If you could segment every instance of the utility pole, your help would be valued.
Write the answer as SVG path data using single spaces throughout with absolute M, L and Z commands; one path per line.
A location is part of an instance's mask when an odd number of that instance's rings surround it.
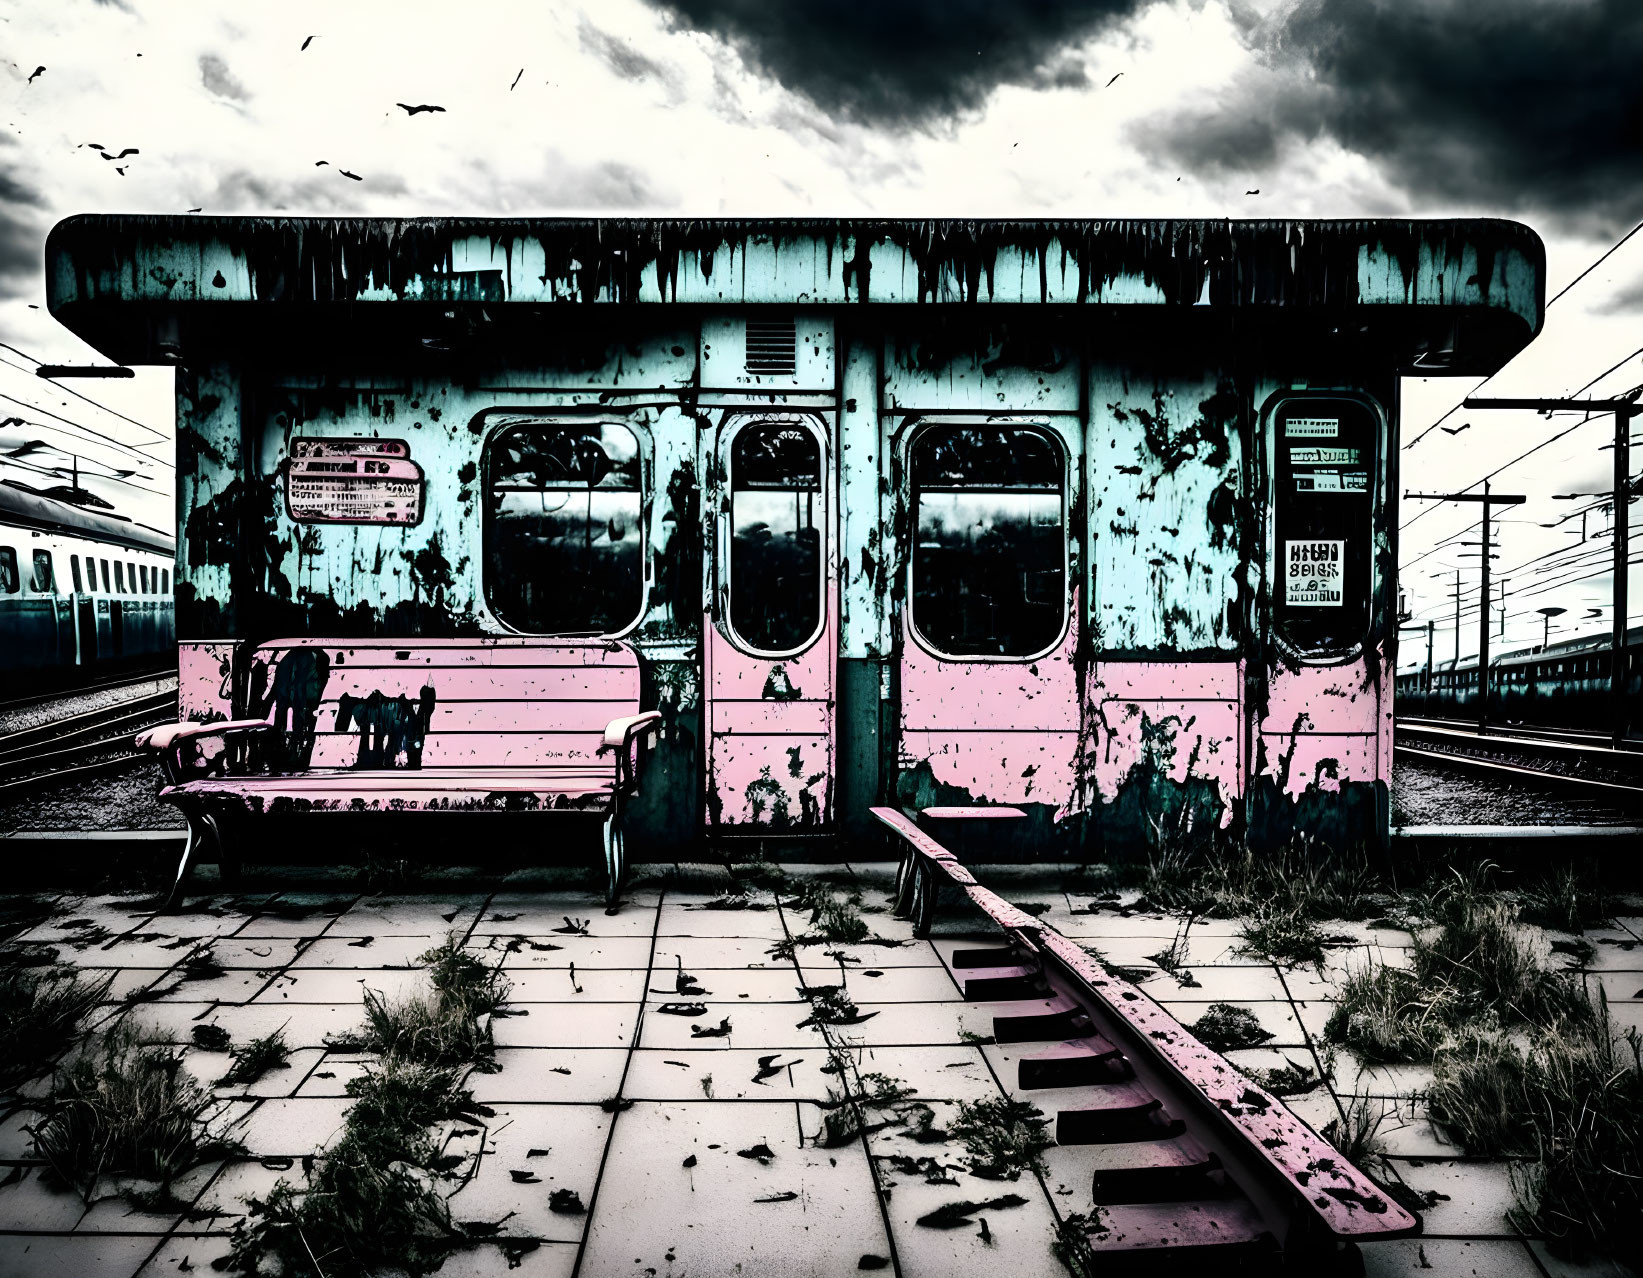
M 1478 728 L 1480 735 L 1488 732 L 1489 688 L 1490 572 L 1491 530 L 1493 506 L 1522 504 L 1527 498 L 1522 494 L 1505 495 L 1492 493 L 1489 481 L 1485 479 L 1482 494 L 1462 493 L 1440 494 L 1406 493 L 1408 499 L 1468 502 L 1482 503 L 1481 536 L 1481 584 L 1478 671 Z M 1457 569 L 1456 578 L 1456 661 L 1458 669 L 1460 600 L 1459 573 Z
M 1628 731 L 1625 640 L 1629 607 L 1629 511 L 1630 493 L 1629 440 L 1632 418 L 1643 414 L 1643 406 L 1635 398 L 1606 400 L 1489 398 L 1464 400 L 1467 409 L 1509 409 L 1545 412 L 1559 411 L 1608 412 L 1614 415 L 1613 499 L 1614 503 L 1613 568 L 1613 617 L 1611 657 L 1612 746 L 1619 750 Z
M 1431 618 L 1426 623 L 1427 632 L 1425 689 L 1427 697 L 1430 697 L 1432 688 L 1434 634 L 1434 622 Z

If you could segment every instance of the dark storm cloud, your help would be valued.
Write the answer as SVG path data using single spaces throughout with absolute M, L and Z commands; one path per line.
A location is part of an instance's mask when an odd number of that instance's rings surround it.
M 1389 180 L 1422 202 L 1543 211 L 1574 228 L 1631 223 L 1643 214 L 1643 79 L 1636 72 L 1643 55 L 1643 5 L 1632 0 L 1304 0 L 1244 30 L 1265 67 L 1240 81 L 1209 111 L 1180 112 L 1136 126 L 1135 136 L 1149 151 L 1195 168 L 1241 175 L 1272 167 L 1287 143 L 1325 136 L 1374 161 Z
M 6 149 L 15 144 L 0 139 L 0 283 L 13 284 L 19 279 L 37 276 L 43 270 L 43 245 L 47 224 L 42 196 L 14 174 L 12 162 L 5 155 Z
M 670 84 L 673 78 L 668 69 L 641 53 L 626 42 L 596 27 L 584 17 L 578 25 L 578 38 L 582 50 L 594 56 L 620 77 L 631 80 L 651 79 Z
M 1079 87 L 1088 83 L 1082 66 L 1064 46 L 1148 6 L 1151 0 L 898 0 L 835 0 L 827 4 L 762 0 L 650 0 L 677 25 L 705 32 L 731 42 L 752 65 L 829 110 L 857 120 L 898 124 L 921 123 L 979 106 L 991 90 L 1002 84 Z
M 202 54 L 199 60 L 202 84 L 213 94 L 236 101 L 245 101 L 249 96 L 245 88 L 230 73 L 226 60 L 216 54 Z

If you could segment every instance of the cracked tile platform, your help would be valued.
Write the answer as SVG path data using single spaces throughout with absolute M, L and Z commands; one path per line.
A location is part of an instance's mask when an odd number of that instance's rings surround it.
M 350 1102 L 345 1089 L 373 1059 L 327 1047 L 326 1038 L 359 1027 L 365 988 L 396 997 L 427 988 L 415 957 L 451 933 L 512 981 L 512 1015 L 495 1021 L 497 1072 L 471 1072 L 466 1083 L 492 1116 L 438 1133 L 468 1179 L 450 1200 L 458 1220 L 505 1221 L 502 1237 L 456 1254 L 441 1273 L 554 1277 L 683 1273 L 842 1274 L 874 1255 L 908 1278 L 979 1270 L 1026 1275 L 1063 1273 L 1050 1248 L 1058 1219 L 1088 1207 L 1088 1172 L 1075 1149 L 1050 1151 L 1047 1176 L 1003 1183 L 970 1177 L 960 1145 L 915 1143 L 895 1123 L 836 1149 L 816 1145 L 839 1081 L 829 1055 L 841 1051 L 855 1071 L 893 1078 L 946 1125 L 958 1103 L 1014 1094 L 1016 1046 L 990 1044 L 990 1010 L 964 1001 L 949 965 L 953 949 L 999 944 L 974 914 L 944 916 L 935 941 L 918 941 L 884 912 L 884 866 L 861 866 L 864 919 L 887 943 L 799 944 L 792 959 L 772 952 L 783 939 L 806 934 L 811 921 L 759 888 L 740 893 L 765 909 L 717 908 L 732 891 L 638 888 L 612 917 L 594 894 L 578 890 L 376 896 L 294 892 L 208 898 L 187 915 L 156 916 L 142 897 L 59 897 L 54 914 L 23 934 L 58 948 L 63 962 L 116 975 L 103 1015 L 130 1019 L 185 1047 L 187 1068 L 210 1082 L 229 1059 L 188 1045 L 196 1024 L 219 1024 L 239 1043 L 282 1026 L 293 1051 L 289 1068 L 221 1097 L 248 1155 L 199 1169 L 183 1185 L 191 1212 L 141 1213 L 112 1198 L 91 1208 L 43 1184 L 20 1113 L 0 1128 L 0 1160 L 21 1172 L 0 1190 L 0 1274 L 126 1278 L 207 1271 L 245 1207 L 337 1135 Z M 1019 882 L 1008 895 L 1048 907 L 1042 916 L 1113 962 L 1142 972 L 1146 991 L 1190 1024 L 1214 1001 L 1246 1006 L 1276 1038 L 1231 1056 L 1246 1071 L 1329 1060 L 1320 1036 L 1343 974 L 1371 961 L 1406 962 L 1406 933 L 1349 924 L 1323 968 L 1275 966 L 1243 950 L 1238 920 L 1195 920 L 1183 942 L 1195 986 L 1183 984 L 1152 961 L 1182 934 L 1177 917 L 1084 910 L 1089 894 Z M 1326 1082 L 1289 1103 L 1315 1129 L 1337 1118 L 1355 1087 L 1384 1098 L 1386 1151 L 1411 1186 L 1446 1194 L 1427 1214 L 1427 1237 L 1363 1249 L 1369 1275 L 1433 1272 L 1535 1278 L 1580 1273 L 1511 1230 L 1506 1166 L 1463 1159 L 1427 1123 L 1418 1095 L 1429 1079 L 1417 1069 L 1364 1070 L 1343 1050 Z M 1593 977 L 1634 1014 L 1643 980 L 1643 943 L 1627 925 L 1590 933 Z M 870 1020 L 817 1030 L 799 988 L 841 984 Z M 1025 1201 L 981 1210 L 989 1228 L 932 1229 L 917 1220 L 944 1204 L 1012 1195 Z M 180 981 L 182 962 L 208 946 L 226 975 Z M 907 1160 L 933 1156 L 957 1184 L 932 1183 Z M 554 1212 L 551 1192 L 574 1189 L 587 1212 Z M 701 1014 L 664 1015 L 666 1003 L 702 1003 Z M 694 1036 L 728 1018 L 725 1038 Z M 1022 1094 L 1050 1110 L 1058 1093 Z M 678 993 L 681 971 L 703 994 Z

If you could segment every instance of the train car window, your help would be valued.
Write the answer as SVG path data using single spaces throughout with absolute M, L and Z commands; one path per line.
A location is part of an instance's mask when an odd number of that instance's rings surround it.
M 88 555 L 85 559 L 85 566 L 87 578 L 87 591 L 96 591 L 97 583 L 96 560 Z
M 33 579 L 30 588 L 36 593 L 55 593 L 55 585 L 52 558 L 50 551 L 38 550 L 33 553 Z
M 121 561 L 116 560 L 114 563 L 115 583 L 115 593 L 125 594 L 123 566 Z
M 170 574 L 168 569 L 161 569 L 161 594 L 170 594 Z
M 79 555 L 71 555 L 70 560 L 71 572 L 74 594 L 82 593 L 83 587 Z
M 132 595 L 138 594 L 138 578 L 137 567 L 135 563 L 131 561 L 127 561 L 126 566 L 129 591 Z
M 138 569 L 140 584 L 140 589 L 139 593 L 145 594 L 149 593 L 149 571 L 147 565 L 139 565 Z
M 105 593 L 111 592 L 113 588 L 111 583 L 110 570 L 110 565 L 108 560 L 104 559 L 100 561 L 101 571 L 101 578 L 103 585 L 103 589 Z
M 1017 426 L 932 426 L 915 435 L 909 454 L 916 539 L 911 572 L 913 630 L 937 653 L 959 657 L 1030 657 L 1046 651 L 1061 636 L 1066 618 L 1065 454 L 1059 443 L 1042 429 Z
M 0 594 L 17 594 L 21 587 L 16 550 L 11 547 L 0 547 Z
M 817 632 L 822 619 L 822 515 L 821 490 L 823 463 L 821 444 L 810 430 L 788 423 L 754 423 L 736 432 L 730 455 L 731 523 L 732 538 L 729 556 L 729 623 L 736 637 L 751 651 L 782 654 L 799 648 Z
M 484 583 L 488 604 L 500 619 L 521 632 L 541 634 L 609 634 L 622 632 L 636 620 L 644 603 L 642 501 L 638 442 L 632 430 L 614 423 L 582 425 L 530 424 L 504 428 L 492 438 L 486 452 Z
M 1297 649 L 1325 655 L 1354 650 L 1364 641 L 1371 624 L 1374 500 L 1381 426 L 1376 412 L 1364 401 L 1343 396 L 1295 395 L 1282 399 L 1273 413 L 1275 623 L 1282 636 Z

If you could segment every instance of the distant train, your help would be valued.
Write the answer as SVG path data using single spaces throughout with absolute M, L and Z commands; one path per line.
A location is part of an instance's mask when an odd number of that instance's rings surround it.
M 173 591 L 174 541 L 154 530 L 0 482 L 0 672 L 47 671 L 126 664 L 175 650 Z
M 1552 726 L 1606 728 L 1613 720 L 1611 677 L 1612 639 L 1607 635 L 1592 635 L 1506 653 L 1490 661 L 1490 715 L 1502 722 Z M 1451 717 L 1477 714 L 1478 664 L 1475 656 L 1458 664 L 1451 660 L 1433 665 L 1429 680 L 1425 666 L 1398 674 L 1396 684 L 1398 713 Z M 1626 697 L 1632 708 L 1628 721 L 1637 726 L 1643 719 L 1643 626 L 1628 630 L 1625 642 Z

